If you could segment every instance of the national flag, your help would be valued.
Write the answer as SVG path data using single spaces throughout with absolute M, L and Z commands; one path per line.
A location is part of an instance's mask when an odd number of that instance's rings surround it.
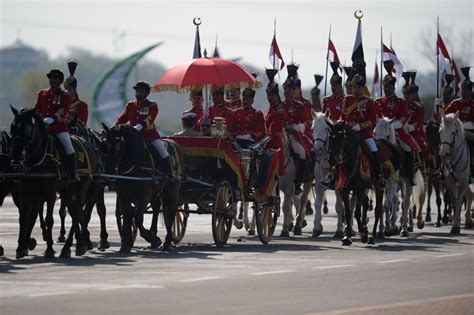
M 453 62 L 450 56 L 445 44 L 440 34 L 438 34 L 437 41 L 437 54 L 439 62 L 439 71 L 438 75 L 440 79 L 441 89 L 446 83 L 445 76 L 448 72 L 448 68 L 455 78 L 455 90 L 459 88 L 458 84 L 461 80 L 456 66 L 453 67 Z M 447 59 L 449 63 L 449 69 L 446 64 Z
M 392 60 L 394 64 L 392 71 L 392 73 L 395 73 L 396 78 L 397 76 L 397 81 L 401 81 L 399 79 L 401 78 L 403 71 L 403 66 L 398 57 L 393 49 L 394 48 L 388 48 L 382 41 L 382 46 L 383 52 L 382 56 L 383 60 L 381 61 Z
M 276 39 L 276 35 L 274 35 L 271 45 L 269 55 L 270 64 L 272 65 L 272 69 L 275 69 L 280 70 L 284 68 L 285 64 Z
M 454 89 L 454 94 L 457 94 L 460 90 L 461 78 L 456 64 L 454 59 L 455 58 L 451 59 L 451 71 L 454 76 L 454 82 L 455 84 Z
M 378 65 L 377 58 L 376 59 L 375 64 L 375 68 L 374 73 L 372 86 L 371 93 L 372 97 L 374 98 L 379 96 L 380 86 L 380 81 Z
M 357 31 L 356 32 L 356 36 L 351 59 L 353 63 L 357 69 L 356 69 L 360 75 L 361 75 L 365 78 L 366 77 L 365 68 L 365 62 L 363 49 L 362 38 L 362 31 L 361 20 L 359 20 L 358 23 Z
M 340 62 L 339 59 L 336 49 L 331 39 L 329 39 L 328 50 L 327 59 L 330 63 L 333 62 Z
M 202 57 L 201 50 L 200 40 L 199 29 L 200 28 L 196 27 L 196 31 L 194 47 L 193 54 L 193 59 L 201 58 Z

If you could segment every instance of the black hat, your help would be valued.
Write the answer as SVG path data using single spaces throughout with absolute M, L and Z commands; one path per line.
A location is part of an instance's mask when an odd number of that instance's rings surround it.
M 269 82 L 267 86 L 266 92 L 268 95 L 273 94 L 279 94 L 278 84 L 274 82 L 274 78 L 278 72 L 278 70 L 274 69 L 266 69 L 266 74 L 268 78 Z
M 248 87 L 243 90 L 242 95 L 243 97 L 248 96 L 253 99 L 254 99 L 255 93 L 257 92 L 251 88 Z
M 454 75 L 452 74 L 446 74 L 445 76 L 446 84 L 443 88 L 442 91 L 442 95 L 445 96 L 451 96 L 453 93 L 453 86 L 452 88 L 451 84 L 454 80 Z
M 403 79 L 404 77 L 405 82 L 404 87 L 403 85 L 402 91 L 404 95 L 408 93 L 410 88 L 410 81 L 411 77 L 410 72 L 403 72 L 402 75 Z
M 182 120 L 185 121 L 195 121 L 197 117 L 197 114 L 193 112 L 185 112 L 187 113 L 183 113 Z
M 410 92 L 417 94 L 419 90 L 419 86 L 417 84 L 416 86 L 415 80 L 417 72 L 416 71 L 412 71 L 411 73 L 410 71 L 411 81 L 411 85 L 410 83 L 411 88 Z
M 352 84 L 355 85 L 361 86 L 365 86 L 366 82 L 366 78 L 359 74 L 356 74 L 352 79 Z
M 343 68 L 345 73 L 346 73 L 347 78 L 346 79 L 345 85 L 351 85 L 352 83 L 353 78 L 355 74 L 354 69 L 351 67 L 344 66 Z
M 70 86 L 74 88 L 75 90 L 77 87 L 77 80 L 74 76 L 74 74 L 78 64 L 78 62 L 74 60 L 70 60 L 67 64 L 68 65 L 69 73 L 69 77 L 65 79 L 64 86 Z
M 392 71 L 394 64 L 395 63 L 391 60 L 387 60 L 383 62 L 385 70 L 387 71 L 387 75 L 384 77 L 383 81 L 383 85 L 395 85 L 396 81 L 396 78 L 392 76 Z
M 52 69 L 47 75 L 48 78 L 50 78 L 54 77 L 59 78 L 62 82 L 64 79 L 64 73 L 59 69 Z
M 287 65 L 287 70 L 288 74 L 287 78 L 283 84 L 284 89 L 285 88 L 292 88 L 301 87 L 301 81 L 298 76 L 297 72 L 298 68 L 298 66 L 294 64 L 289 64 L 291 65 Z
M 146 90 L 144 91 L 150 92 L 151 88 L 149 83 L 146 81 L 141 81 L 137 82 L 134 87 L 132 88 L 136 90 L 140 88 Z
M 333 71 L 333 73 L 330 79 L 330 84 L 333 85 L 342 85 L 342 79 L 338 73 L 338 71 L 340 64 L 339 62 L 331 62 L 330 64 Z
M 462 69 L 461 67 L 461 72 L 462 72 L 465 78 L 461 85 L 461 88 L 472 88 L 472 81 L 470 79 L 469 72 L 471 67 L 463 67 Z

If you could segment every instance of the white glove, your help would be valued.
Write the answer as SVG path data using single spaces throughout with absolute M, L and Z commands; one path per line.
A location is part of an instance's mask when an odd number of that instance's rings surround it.
M 415 130 L 415 127 L 411 124 L 406 124 L 405 126 L 405 130 L 409 133 Z
M 305 128 L 305 124 L 303 123 L 299 123 L 301 124 L 296 124 L 292 125 L 294 130 L 298 132 L 304 132 Z
M 403 127 L 403 125 L 400 120 L 396 120 L 396 121 L 392 123 L 392 124 L 394 128 L 395 129 L 399 129 Z
M 55 122 L 54 118 L 50 117 L 47 117 L 43 119 L 44 123 L 48 124 L 46 125 L 50 125 Z
M 352 126 L 352 130 L 356 132 L 359 132 L 361 129 L 361 127 L 359 123 L 356 123 L 356 124 Z
M 441 104 L 441 99 L 439 98 L 435 98 L 434 102 L 434 106 L 437 106 Z
M 142 124 L 138 124 L 133 127 L 137 130 L 140 131 L 143 129 L 143 125 Z
M 474 129 L 474 125 L 473 122 L 469 121 L 463 123 L 464 129 L 468 129 L 469 130 Z
M 238 135 L 235 137 L 236 139 L 249 140 L 253 140 L 252 136 L 250 135 L 252 134 L 244 134 L 242 135 Z

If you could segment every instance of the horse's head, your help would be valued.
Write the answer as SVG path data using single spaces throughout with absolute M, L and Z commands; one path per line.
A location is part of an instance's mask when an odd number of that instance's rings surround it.
M 72 134 L 83 137 L 87 137 L 88 135 L 86 126 L 79 120 L 78 119 L 76 115 L 75 117 L 68 121 L 68 126 L 70 133 L 71 134 Z
M 439 152 L 440 158 L 445 161 L 453 157 L 451 155 L 454 149 L 460 145 L 459 142 L 464 140 L 464 131 L 463 126 L 461 122 L 458 117 L 459 116 L 459 112 L 454 113 L 446 115 L 441 110 L 441 125 L 439 130 L 439 134 L 441 145 Z
M 20 160 L 23 149 L 28 156 L 28 152 L 37 149 L 38 146 L 42 144 L 42 140 L 47 136 L 47 129 L 45 124 L 41 118 L 36 112 L 35 109 L 22 109 L 20 112 L 11 106 L 11 109 L 14 115 L 14 119 L 11 125 L 10 133 L 12 138 L 12 158 L 17 161 Z
M 313 130 L 314 140 L 315 138 L 314 145 L 314 150 L 317 152 L 322 152 L 326 147 L 328 142 L 329 136 L 331 129 L 332 123 L 329 119 L 329 110 L 324 114 L 319 112 L 315 113 L 312 126 Z
M 435 155 L 437 154 L 440 143 L 439 128 L 438 124 L 432 121 L 429 121 L 426 126 L 425 128 L 426 138 L 429 150 L 431 154 Z
M 382 118 L 377 120 L 377 122 L 374 131 L 374 137 L 377 139 L 381 139 L 386 140 L 392 143 L 395 143 L 396 139 L 395 138 L 395 131 L 393 125 L 392 126 L 393 119 L 389 119 L 389 118 L 384 117 Z
M 105 153 L 109 156 L 115 158 L 118 163 L 133 163 L 141 165 L 144 163 L 145 151 L 144 141 L 142 134 L 130 125 L 117 125 L 109 129 L 104 126 L 105 138 Z
M 346 122 L 344 121 L 338 121 L 333 126 L 329 125 L 329 126 L 331 130 L 329 136 L 329 150 L 332 156 L 333 155 L 339 155 L 342 151 L 347 139 L 350 132 L 349 128 L 346 126 Z

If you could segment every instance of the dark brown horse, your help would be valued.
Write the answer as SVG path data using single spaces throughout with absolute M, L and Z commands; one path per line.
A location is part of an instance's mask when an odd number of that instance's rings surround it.
M 53 211 L 57 192 L 61 193 L 61 198 L 65 201 L 72 219 L 72 226 L 61 253 L 61 257 L 70 257 L 71 253 L 70 249 L 75 235 L 76 242 L 76 255 L 83 255 L 85 251 L 81 228 L 82 214 L 82 208 L 84 204 L 86 193 L 91 181 L 90 176 L 81 176 L 81 182 L 71 184 L 63 165 L 57 158 L 56 152 L 62 152 L 62 145 L 56 140 L 42 120 L 33 109 L 24 109 L 20 112 L 13 108 L 14 120 L 11 126 L 12 146 L 12 155 L 13 161 L 21 171 L 21 175 L 18 180 L 18 191 L 20 200 L 19 213 L 20 227 L 16 257 L 21 258 L 28 254 L 28 242 L 38 214 L 42 213 L 45 202 L 47 210 L 44 222 L 43 237 L 47 243 L 45 258 L 54 258 L 52 231 L 53 225 Z M 96 172 L 97 162 L 96 157 L 92 147 L 84 140 L 83 145 L 89 158 L 92 171 Z

